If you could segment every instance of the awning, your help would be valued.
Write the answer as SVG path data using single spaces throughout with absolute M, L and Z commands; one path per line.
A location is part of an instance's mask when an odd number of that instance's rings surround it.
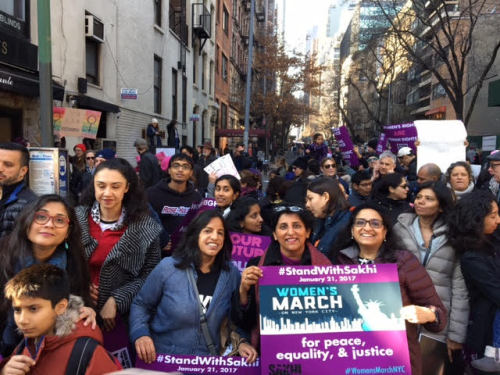
M 96 110 L 104 112 L 111 112 L 116 113 L 120 112 L 120 108 L 116 105 L 85 95 L 78 95 L 76 98 L 78 107 L 88 109 Z
M 434 108 L 429 110 L 425 112 L 425 116 L 434 115 L 432 114 L 441 113 L 446 113 L 446 106 L 439 106 L 441 107 Z
M 32 73 L 1 65 L 0 66 L 0 90 L 7 91 L 26 96 L 35 97 L 39 97 L 39 76 L 38 72 Z M 53 81 L 53 99 L 61 101 L 64 99 L 64 87 Z
M 244 129 L 216 129 L 215 131 L 215 135 L 217 136 L 224 137 L 243 137 L 244 133 Z M 249 136 L 255 136 L 257 137 L 262 136 L 266 136 L 266 133 L 265 129 L 250 129 L 249 132 Z M 268 136 L 270 136 L 270 132 L 268 130 L 267 135 Z
M 499 106 L 500 106 L 500 80 L 495 80 L 497 81 L 490 82 L 488 86 L 488 107 Z

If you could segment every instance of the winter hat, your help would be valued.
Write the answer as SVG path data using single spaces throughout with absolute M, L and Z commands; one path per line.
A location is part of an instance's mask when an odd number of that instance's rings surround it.
M 299 168 L 303 170 L 306 170 L 308 166 L 306 159 L 302 157 L 298 157 L 291 165 Z
M 116 154 L 116 153 L 113 149 L 109 148 L 105 148 L 101 150 L 96 154 L 96 157 L 103 158 L 107 160 L 114 159 Z
M 76 144 L 73 149 L 74 152 L 76 148 L 78 148 L 82 150 L 83 152 L 87 152 L 85 151 L 87 150 L 85 145 L 83 144 Z
M 141 138 L 137 138 L 134 143 L 134 146 L 137 147 L 142 148 L 147 147 L 147 143 L 145 139 Z

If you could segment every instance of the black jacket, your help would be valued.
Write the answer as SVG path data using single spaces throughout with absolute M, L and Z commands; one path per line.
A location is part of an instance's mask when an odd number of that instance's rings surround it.
M 167 184 L 171 181 L 167 179 L 162 179 L 161 181 L 147 190 L 148 199 L 153 209 L 159 216 L 163 226 L 169 235 L 170 235 L 179 227 L 192 204 L 200 202 L 202 199 L 201 195 L 195 190 L 193 184 L 188 181 L 187 190 L 181 193 L 171 189 Z
M 495 313 L 500 307 L 500 250 L 497 248 L 489 251 L 469 251 L 463 254 L 461 258 L 461 268 L 469 292 L 470 314 L 466 340 L 467 346 L 482 357 L 486 345 L 491 345 L 493 336 L 493 322 L 495 317 Z
M 13 228 L 17 217 L 26 205 L 37 198 L 36 194 L 31 190 L 24 181 L 14 185 L 5 187 L 4 186 L 3 196 L 0 202 L 0 237 L 9 234 Z
M 154 155 L 151 152 L 147 151 L 141 155 L 139 165 L 139 177 L 142 183 L 144 188 L 146 189 L 156 184 L 160 179 L 161 170 L 158 161 Z

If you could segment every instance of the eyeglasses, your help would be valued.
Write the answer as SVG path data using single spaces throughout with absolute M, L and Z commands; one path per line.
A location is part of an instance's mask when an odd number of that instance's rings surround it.
M 54 226 L 59 228 L 64 227 L 69 224 L 70 221 L 68 217 L 59 214 L 54 216 L 49 215 L 45 212 L 43 211 L 39 211 L 35 213 L 34 217 L 34 221 L 38 224 L 43 225 L 47 223 L 51 218 Z
M 500 166 L 500 163 L 496 163 L 490 162 L 490 168 L 494 169 L 495 168 L 499 166 Z
M 92 160 L 96 159 L 95 155 L 94 157 L 90 157 L 88 156 L 87 155 L 86 160 Z
M 324 167 L 322 168 L 328 169 L 332 168 L 336 168 L 336 164 L 326 164 L 322 166 Z
M 383 227 L 384 225 L 382 221 L 378 219 L 374 219 L 368 220 L 361 218 L 354 220 L 354 226 L 360 228 L 361 228 L 365 227 L 367 223 L 369 224 L 371 228 L 375 229 L 379 229 Z
M 304 209 L 298 206 L 277 206 L 275 207 L 274 208 L 274 212 L 278 213 L 283 211 L 300 212 L 304 211 Z
M 360 183 L 359 186 L 365 187 L 372 186 L 372 182 L 367 182 L 363 183 Z
M 170 167 L 174 169 L 182 169 L 186 171 L 192 169 L 192 167 L 191 165 L 186 163 L 187 164 L 173 163 Z

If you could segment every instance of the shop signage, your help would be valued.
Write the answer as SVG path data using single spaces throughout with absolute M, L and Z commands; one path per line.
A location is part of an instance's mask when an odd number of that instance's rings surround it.
M 6 33 L 0 32 L 0 62 L 4 62 L 8 64 L 24 68 L 33 71 L 38 71 L 38 47 L 30 43 L 26 40 L 8 35 Z

